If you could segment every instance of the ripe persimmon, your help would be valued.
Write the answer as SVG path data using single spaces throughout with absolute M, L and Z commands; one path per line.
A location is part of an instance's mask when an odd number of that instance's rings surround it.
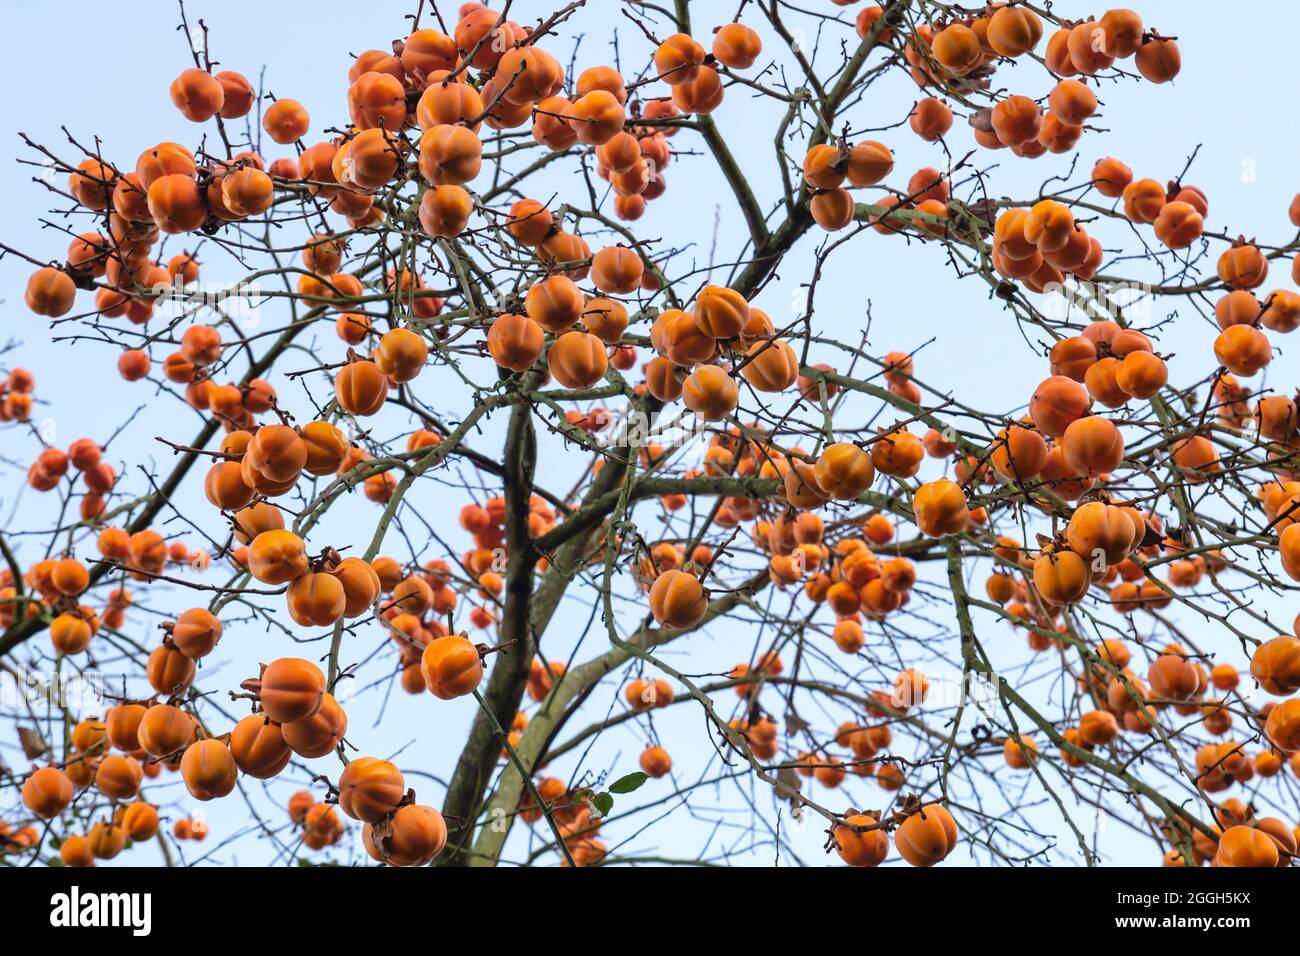
M 360 360 L 351 362 L 341 368 L 335 378 L 335 395 L 340 407 L 351 414 L 365 417 L 377 414 L 386 402 L 389 388 L 387 377 L 373 361 Z
M 240 771 L 256 778 L 267 779 L 274 777 L 288 765 L 292 752 L 282 733 L 282 725 L 261 714 L 253 714 L 240 720 L 230 732 L 229 749 Z
M 427 689 L 440 699 L 448 700 L 468 694 L 476 689 L 484 676 L 484 665 L 478 649 L 462 635 L 446 635 L 430 642 L 425 648 L 421 658 L 421 668 Z
M 263 128 L 274 142 L 284 145 L 296 142 L 306 134 L 310 126 L 310 118 L 308 112 L 296 99 L 281 99 L 273 103 L 263 114 L 262 122 Z
M 398 806 L 405 794 L 406 788 L 403 776 L 396 766 L 388 761 L 370 757 L 360 757 L 351 761 L 339 777 L 339 807 L 349 816 L 365 823 L 377 824 Z
M 958 841 L 958 832 L 956 823 L 949 811 L 940 804 L 931 803 L 923 806 L 906 818 L 895 832 L 895 846 L 907 862 L 916 867 L 928 867 L 939 863 L 951 853 Z

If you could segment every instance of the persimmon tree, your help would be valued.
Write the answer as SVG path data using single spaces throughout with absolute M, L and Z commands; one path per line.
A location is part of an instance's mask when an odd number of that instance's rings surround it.
M 420 3 L 404 23 L 375 23 L 377 48 L 333 61 L 349 82 L 346 104 L 267 84 L 183 5 L 178 19 L 195 55 L 168 88 L 194 137 L 110 157 L 73 116 L 61 141 L 26 139 L 54 207 L 37 239 L 4 245 L 4 259 L 30 269 L 25 302 L 58 341 L 101 351 L 130 389 L 174 410 L 153 465 L 112 455 L 116 435 L 58 444 L 36 427 L 32 404 L 48 370 L 10 367 L 0 408 L 31 493 L 57 503 L 53 522 L 5 529 L 0 668 L 49 694 L 5 703 L 5 723 L 25 755 L 1 780 L 6 861 L 89 865 L 155 838 L 171 863 L 194 841 L 268 843 L 271 857 L 418 864 L 725 862 L 756 846 L 789 853 L 790 826 L 815 827 L 832 862 L 934 866 L 959 848 L 980 862 L 1101 862 L 1096 821 L 1143 839 L 1166 865 L 1279 866 L 1292 860 L 1300 739 L 1300 640 L 1290 620 L 1273 620 L 1300 580 L 1297 402 L 1252 381 L 1300 319 L 1300 295 L 1266 284 L 1271 267 L 1300 281 L 1296 239 L 1268 243 L 1206 228 L 1211 191 L 1190 185 L 1182 157 L 1153 179 L 1111 157 L 1036 185 L 1035 158 L 1103 147 L 1099 95 L 1172 80 L 1182 68 L 1177 40 L 1122 8 L 1091 17 L 1020 1 L 973 8 L 924 1 L 622 4 L 610 60 L 569 39 L 593 12 L 579 0 L 527 18 L 512 7 Z M 963 278 L 974 309 L 1010 343 L 1003 375 L 1021 384 L 1011 408 L 953 389 L 923 354 L 877 342 L 864 309 L 820 293 L 825 272 L 856 256 L 916 257 Z M 719 233 L 687 209 L 665 231 L 638 226 L 650 207 L 673 201 L 673 177 L 716 176 L 734 232 Z M 1160 348 L 1161 310 L 1205 327 L 1196 376 L 1176 382 Z M 682 817 L 707 818 L 722 792 L 739 795 L 745 823 L 714 819 L 721 841 L 673 842 Z M 771 155 L 740 153 L 714 120 L 735 109 L 766 125 Z M 212 800 L 246 802 L 253 824 L 222 834 L 179 808 Z M 410 758 L 394 739 L 436 736 L 451 748 L 438 766 Z M 55 693 L 58 682 L 105 673 L 97 708 Z M 601 740 L 630 733 L 645 750 L 597 765 L 585 758 Z M 932 143 L 934 166 L 898 170 L 891 141 Z M 384 709 L 394 688 L 418 698 L 420 717 L 395 731 Z M 794 314 L 764 291 L 797 270 Z M 874 94 L 899 73 L 913 86 L 906 102 Z M 665 709 L 696 715 L 661 737 Z M 175 773 L 188 797 L 155 798 Z

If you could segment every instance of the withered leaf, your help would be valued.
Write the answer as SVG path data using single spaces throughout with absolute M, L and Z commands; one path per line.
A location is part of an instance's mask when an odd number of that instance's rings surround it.
M 1147 547 L 1159 544 L 1164 540 L 1164 534 L 1155 527 L 1148 518 L 1145 522 L 1145 532 L 1141 544 L 1142 547 Z
M 18 732 L 20 743 L 27 759 L 34 760 L 42 756 L 48 752 L 48 746 L 36 730 L 26 727 L 19 727 Z
M 991 118 L 992 112 L 992 108 L 984 107 L 976 110 L 969 115 L 968 120 L 969 125 L 978 130 L 988 133 L 994 132 L 994 130 Z
M 803 805 L 800 797 L 801 783 L 798 773 L 792 768 L 784 767 L 777 770 L 777 790 L 779 795 L 791 803 L 792 808 L 797 808 Z
M 793 736 L 807 732 L 809 728 L 808 723 L 803 720 L 797 713 L 792 710 L 785 715 L 786 727 L 787 735 Z

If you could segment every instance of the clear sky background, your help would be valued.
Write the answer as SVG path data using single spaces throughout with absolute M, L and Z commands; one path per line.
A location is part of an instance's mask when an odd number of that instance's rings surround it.
M 1287 135 L 1294 52 L 1284 6 L 1259 1 L 1236 4 L 1231 16 L 1209 16 L 1193 5 L 1147 0 L 1134 5 L 1147 23 L 1180 40 L 1184 71 L 1172 85 L 1123 82 L 1102 87 L 1103 111 L 1074 154 L 1022 161 L 1005 151 L 976 153 L 991 195 L 1030 196 L 1053 175 L 1079 184 L 1100 156 L 1117 155 L 1141 177 L 1169 180 L 1200 150 L 1185 180 L 1209 194 L 1207 229 L 1282 244 L 1293 236 L 1286 207 L 1300 186 L 1294 138 Z M 61 259 L 68 243 L 62 233 L 36 228 L 52 204 L 36 170 L 16 161 L 39 159 L 17 138 L 20 130 L 63 156 L 75 156 L 59 126 L 86 143 L 98 135 L 105 156 L 130 169 L 140 151 L 166 139 L 197 147 L 200 131 L 171 107 L 166 86 L 191 61 L 173 2 L 137 0 L 129 5 L 6 3 L 0 71 L 5 90 L 0 240 L 41 258 Z M 836 253 L 817 292 L 814 326 L 822 334 L 856 342 L 871 312 L 869 351 L 917 350 L 917 376 L 981 409 L 1008 412 L 1021 406 L 1048 371 L 1038 336 L 1020 329 L 978 278 L 955 279 L 940 246 L 865 233 Z M 34 414 L 60 447 L 85 434 L 103 441 L 134 411 L 139 416 L 110 452 L 137 492 L 144 485 L 135 463 L 166 469 L 171 454 L 153 436 L 185 441 L 199 428 L 200 418 L 177 400 L 117 377 L 117 348 L 101 342 L 52 343 L 46 321 L 28 313 L 21 300 L 30 265 L 7 256 L 0 263 L 3 336 L 20 344 L 0 361 L 34 371 L 40 405 Z M 256 80 L 265 67 L 263 90 L 301 100 L 312 113 L 311 143 L 345 121 L 348 56 L 404 36 L 411 3 L 322 1 L 309 5 L 226 0 L 188 8 L 210 26 L 213 59 Z M 607 825 L 603 839 L 621 855 L 683 859 L 735 853 L 737 862 L 770 864 L 777 857 L 767 827 L 775 818 L 770 790 L 747 780 L 703 787 L 665 823 L 641 829 L 675 808 L 671 799 Z M 407 774 L 423 801 L 437 805 L 476 704 L 409 697 L 386 681 L 394 657 L 387 648 L 355 684 L 373 688 L 347 704 L 351 738 L 361 750 L 434 775 Z M 746 234 L 729 194 L 703 156 L 677 156 L 665 173 L 669 190 L 633 228 L 640 238 L 663 238 L 662 248 L 691 241 L 697 265 L 734 258 Z M 853 126 L 895 150 L 894 186 L 923 165 L 946 166 L 943 148 L 923 142 L 904 125 L 917 88 L 900 72 L 873 87 L 851 115 Z M 576 41 L 579 68 L 614 59 L 613 37 L 625 73 L 635 74 L 650 57 L 650 45 L 613 2 L 593 0 L 546 45 L 565 64 Z M 166 775 L 145 790 L 172 818 L 199 809 L 212 821 L 208 843 L 183 847 L 186 858 L 243 864 L 285 859 L 273 841 L 241 840 L 235 849 L 219 843 L 254 822 L 237 797 L 195 809 L 176 775 Z M 714 116 L 766 209 L 779 197 L 773 134 L 779 113 L 736 86 Z M 319 642 L 300 648 L 252 623 L 228 627 L 220 649 L 199 673 L 202 686 L 224 692 L 271 657 L 324 653 Z M 21 429 L 8 429 L 1 447 L 0 511 L 7 534 L 50 527 L 50 503 L 19 487 L 38 443 Z M 1159 307 L 1155 322 L 1177 307 L 1177 318 L 1158 332 L 1176 383 L 1199 379 L 1214 369 L 1208 305 L 1181 301 Z M 679 786 L 725 775 L 691 704 L 656 714 L 652 731 L 674 755 Z M 664 654 L 676 666 L 693 674 L 720 673 L 749 656 L 756 640 L 750 621 L 717 626 Z M 582 747 L 546 772 L 564 775 L 631 772 L 651 729 L 642 717 L 622 724 L 584 755 Z M 585 594 L 565 603 L 544 644 L 551 658 L 591 657 L 607 643 Z M 758 300 L 780 326 L 803 309 L 810 256 L 824 233 L 807 237 Z M 434 481 L 424 482 L 416 505 L 458 551 L 469 545 L 453 518 L 465 499 Z M 991 753 L 996 782 L 979 785 L 988 810 L 1044 802 L 1041 787 L 1028 776 L 1012 777 Z M 324 523 L 309 544 L 368 539 L 378 508 L 358 497 Z M 308 781 L 299 771 L 274 782 L 240 781 L 267 825 L 284 828 L 284 799 Z M 873 626 L 858 676 L 864 687 L 878 686 L 915 657 L 899 657 L 891 641 Z M 981 617 L 980 636 L 1006 674 L 1026 663 L 1024 636 Z M 153 623 L 199 600 L 158 588 L 130 618 L 141 641 L 153 645 Z M 792 824 L 786 811 L 780 821 L 796 852 L 780 854 L 781 863 L 823 865 L 821 824 Z M 902 630 L 936 631 L 949 621 L 942 589 L 924 582 Z M 571 486 L 586 460 L 546 442 L 538 479 L 561 494 Z M 1159 858 L 1113 825 L 1094 836 L 1110 862 L 1148 864 Z M 1048 93 L 1051 78 L 1033 63 L 999 69 L 995 83 L 1037 98 Z M 444 373 L 425 373 L 417 392 L 452 418 L 469 410 Z M 872 781 L 849 777 L 842 794 L 813 793 L 826 804 L 881 807 L 887 798 Z M 1271 335 L 1280 352 L 1259 383 L 1285 389 L 1299 370 L 1289 342 Z M 208 244 L 203 278 L 234 281 L 243 273 L 238 263 Z M 623 706 L 610 679 L 568 731 Z M 735 2 L 694 3 L 697 37 L 732 14 Z M 1108 250 L 1137 249 L 1131 232 L 1108 224 L 1096 230 Z M 1096 823 L 1052 769 L 1045 771 L 1089 833 Z M 477 450 L 499 456 L 504 421 L 493 421 L 475 441 Z M 978 148 L 960 119 L 947 140 L 954 158 Z M 511 15 L 526 23 L 548 14 L 553 4 L 520 0 Z M 850 27 L 826 24 L 822 62 L 828 64 Z M 313 339 L 330 362 L 342 352 L 331 326 L 323 325 Z M 537 198 L 574 188 L 577 181 L 560 173 L 540 180 Z M 193 481 L 177 504 L 193 503 L 215 535 L 212 513 Z M 531 838 L 520 825 L 507 848 L 510 861 L 527 860 Z M 1056 864 L 1081 862 L 1067 830 L 1060 826 Z M 955 640 L 933 649 L 927 672 L 950 669 Z M 633 802 L 655 803 L 671 793 L 667 780 L 648 783 Z M 365 659 L 383 640 L 373 625 L 349 660 Z M 17 535 L 26 561 L 44 549 L 47 539 Z M 355 826 L 330 858 L 348 860 L 357 852 Z M 4 738 L 0 752 L 11 766 L 24 764 L 15 739 Z M 302 388 L 275 377 L 281 395 L 305 404 Z M 1051 830 L 1054 810 L 1027 810 L 1029 821 Z M 774 51 L 773 34 L 752 10 L 745 16 Z M 1242 669 L 1240 651 L 1197 634 Z M 152 861 L 158 853 L 149 846 L 120 858 L 125 863 Z M 624 629 L 645 611 L 628 602 L 620 604 Z M 831 728 L 849 715 L 827 711 L 812 718 Z M 813 44 L 817 21 L 791 14 Z M 701 148 L 685 131 L 673 141 L 674 150 Z M 651 530 L 659 521 L 657 505 L 637 512 Z M 310 761 L 313 771 L 337 774 L 335 760 Z M 1295 781 L 1288 776 L 1273 785 L 1287 788 L 1294 819 Z M 1289 285 L 1280 263 L 1266 289 Z M 410 426 L 385 412 L 390 435 Z M 1060 4 L 1058 13 L 1080 16 L 1087 6 Z M 381 553 L 401 553 L 405 545 L 391 536 Z M 930 460 L 921 477 L 938 477 L 943 465 Z M 1294 609 L 1277 604 L 1277 621 L 1289 622 Z M 282 368 L 313 365 L 305 353 Z M 754 807 L 766 818 L 749 835 Z M 479 382 L 492 380 L 487 367 L 473 367 Z M 950 862 L 971 862 L 965 844 Z M 288 152 L 267 142 L 268 160 Z M 988 565 L 970 575 L 981 589 Z M 851 25 L 855 7 L 837 11 Z M 167 255 L 188 244 L 171 239 Z M 808 4 L 837 13 L 826 0 Z M 457 5 L 442 2 L 449 21 Z

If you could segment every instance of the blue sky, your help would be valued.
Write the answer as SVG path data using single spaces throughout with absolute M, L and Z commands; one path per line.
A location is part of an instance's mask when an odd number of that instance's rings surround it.
M 1186 181 L 1209 193 L 1207 230 L 1283 244 L 1293 237 L 1286 207 L 1300 186 L 1286 129 L 1292 48 L 1288 31 L 1260 26 L 1277 18 L 1275 5 L 1239 4 L 1238 15 L 1210 17 L 1169 0 L 1136 4 L 1147 23 L 1178 37 L 1185 69 L 1174 84 L 1126 82 L 1101 87 L 1102 113 L 1073 154 L 1028 160 L 980 150 L 971 162 L 986 172 L 989 194 L 1026 198 L 1052 175 L 1083 181 L 1096 158 L 1114 154 L 1145 178 L 1172 179 L 1200 147 Z M 191 62 L 173 3 L 141 0 L 128 8 L 78 2 L 57 6 L 6 2 L 0 75 L 14 95 L 8 99 L 0 240 L 40 258 L 62 258 L 67 238 L 35 225 L 49 214 L 50 196 L 16 160 L 38 158 L 17 137 L 18 130 L 62 155 L 73 155 L 59 125 L 85 143 L 98 136 L 105 154 L 128 169 L 142 150 L 165 139 L 196 146 L 201 131 L 171 107 L 167 83 Z M 834 255 L 818 287 L 814 325 L 820 334 L 855 342 L 867 327 L 870 353 L 917 350 L 917 375 L 981 409 L 1009 412 L 1021 406 L 1047 371 L 1039 336 L 1019 329 L 978 279 L 955 279 L 940 246 L 865 233 Z M 312 143 L 344 121 L 349 56 L 404 35 L 409 4 L 317 2 L 310 7 L 228 0 L 189 8 L 210 26 L 213 58 L 277 95 L 301 100 L 312 114 Z M 52 342 L 48 325 L 21 305 L 29 265 L 7 256 L 0 263 L 0 294 L 9 322 L 2 338 L 22 343 L 1 361 L 36 373 L 39 420 L 61 446 L 84 434 L 103 441 L 133 412 L 138 417 L 112 447 L 112 459 L 166 467 L 171 455 L 153 436 L 185 441 L 197 430 L 199 418 L 179 401 L 116 377 L 116 348 L 98 341 Z M 772 863 L 773 798 L 763 784 L 725 781 L 694 790 L 690 806 L 643 832 L 641 828 L 672 808 L 671 801 L 609 824 L 604 840 L 624 855 L 690 858 L 734 853 L 736 862 Z M 471 698 L 448 703 L 383 689 L 392 654 L 385 650 L 356 683 L 378 685 L 348 704 L 351 738 L 365 754 L 387 756 L 435 777 L 407 775 L 423 801 L 437 805 L 475 705 Z M 693 243 L 683 259 L 726 262 L 744 243 L 744 223 L 705 156 L 684 155 L 665 170 L 669 191 L 632 227 L 640 238 L 662 238 L 661 248 Z M 894 185 L 921 166 L 945 166 L 944 150 L 917 138 L 904 124 L 917 88 L 901 73 L 878 82 L 850 114 L 852 124 L 895 150 Z M 780 196 L 773 136 L 779 112 L 735 86 L 714 117 L 766 209 Z M 547 46 L 565 64 L 576 46 L 579 67 L 613 59 L 612 36 L 625 73 L 635 73 L 650 56 L 649 44 L 611 2 L 591 2 Z M 252 624 L 231 627 L 200 679 L 223 694 L 262 659 L 317 654 Z M 1183 301 L 1157 307 L 1152 323 L 1178 310 L 1158 335 L 1176 382 L 1199 379 L 1213 370 L 1211 321 Z M 682 705 L 654 717 L 653 732 L 674 755 L 679 784 L 724 777 L 696 707 Z M 12 429 L 5 444 L 0 506 L 7 530 L 49 527 L 49 503 L 17 488 L 38 447 L 33 437 Z M 695 674 L 722 672 L 749 655 L 756 640 L 753 623 L 742 620 L 713 628 L 664 655 L 676 668 Z M 578 748 L 555 767 L 557 774 L 629 772 L 651 731 L 641 718 L 619 725 L 577 763 Z M 204 807 L 214 835 L 196 850 L 222 862 L 256 863 L 278 858 L 269 841 L 246 839 L 227 849 L 218 842 L 252 823 L 244 802 L 234 798 Z M 552 658 L 586 658 L 606 645 L 587 593 L 566 603 L 543 644 Z M 809 264 L 820 233 L 805 239 L 757 301 L 780 326 L 804 309 Z M 973 784 L 990 807 L 1026 805 L 1026 820 L 1049 829 L 1053 814 L 1031 776 L 1012 777 L 996 753 L 986 759 L 997 779 Z M 377 507 L 359 499 L 330 516 L 310 543 L 369 538 Z M 442 524 L 456 551 L 469 545 L 452 520 L 464 497 L 428 481 L 416 503 L 425 519 Z M 284 800 L 308 781 L 300 774 L 270 784 L 242 781 L 253 805 L 272 828 L 285 825 Z M 860 679 L 876 687 L 917 653 L 872 634 Z M 980 636 L 1006 674 L 1025 664 L 1024 637 L 981 616 Z M 823 865 L 821 822 L 792 823 L 786 811 L 779 824 L 795 851 L 780 861 Z M 1113 825 L 1095 835 L 1098 847 L 1111 862 L 1155 863 L 1154 850 Z M 570 487 L 586 461 L 552 443 L 544 445 L 541 479 L 561 493 Z M 160 588 L 131 619 L 149 644 L 154 622 L 198 600 Z M 429 373 L 417 383 L 421 396 L 453 417 L 469 410 L 445 373 Z M 995 83 L 1037 98 L 1049 92 L 1051 78 L 1033 63 L 1000 70 Z M 872 782 L 849 778 L 841 794 L 813 793 L 826 804 L 881 807 L 886 798 Z M 165 776 L 146 791 L 174 817 L 192 807 L 176 775 Z M 1281 390 L 1296 379 L 1297 365 L 1287 340 L 1272 337 L 1281 350 L 1261 380 Z M 574 732 L 621 704 L 609 679 L 568 728 Z M 233 282 L 242 275 L 238 263 L 208 245 L 204 279 Z M 933 631 L 945 621 L 942 589 L 923 583 L 935 602 L 916 607 L 918 629 Z M 564 173 L 542 177 L 532 195 L 563 198 L 577 183 Z M 1135 249 L 1130 231 L 1107 223 L 1096 228 L 1107 249 Z M 474 441 L 478 450 L 498 456 L 505 423 L 493 420 Z M 947 143 L 954 158 L 978 148 L 960 119 Z M 313 340 L 330 362 L 342 352 L 331 328 L 323 324 Z M 809 702 L 804 715 L 829 729 L 847 717 Z M 550 12 L 550 4 L 521 0 L 512 15 L 526 22 Z M 526 860 L 531 837 L 517 826 L 506 857 Z M 936 673 L 951 661 L 951 643 L 926 650 Z M 1054 862 L 1079 863 L 1064 827 Z M 1204 641 L 1244 669 L 1239 651 L 1207 634 Z M 351 659 L 366 659 L 382 637 L 372 628 Z M 280 393 L 307 406 L 301 387 L 275 377 Z M 636 795 L 649 803 L 671 792 L 661 780 Z M 824 57 L 851 31 L 827 27 Z M 377 431 L 397 434 L 405 421 L 386 412 Z M 22 764 L 14 739 L 0 739 L 6 762 Z M 1030 665 L 1030 687 L 1046 695 L 1041 665 Z M 660 520 L 656 508 L 638 511 L 649 536 Z M 1085 831 L 1096 824 L 1087 807 L 1070 803 Z M 685 131 L 673 141 L 674 150 L 703 148 Z M 730 17 L 735 3 L 693 4 Z M 713 22 L 697 11 L 696 35 L 705 38 Z M 45 539 L 25 538 L 23 557 L 45 547 Z M 878 411 L 864 403 L 845 412 L 859 420 Z M 636 606 L 621 604 L 624 628 L 638 619 Z M 1280 263 L 1266 289 L 1289 285 Z M 122 862 L 143 862 L 157 852 L 138 848 Z M 816 40 L 816 21 L 791 17 L 806 24 L 809 45 Z M 336 774 L 333 759 L 322 759 L 312 769 Z M 936 477 L 943 466 L 928 460 L 922 477 Z M 337 859 L 355 849 L 355 825 Z M 193 486 L 177 503 L 203 501 Z M 314 365 L 305 353 L 284 369 Z M 485 365 L 472 366 L 480 382 L 491 380 Z M 1292 611 L 1279 605 L 1276 619 L 1289 623 Z M 950 862 L 970 862 L 965 844 Z M 288 153 L 268 142 L 267 159 Z M 1294 779 L 1272 782 L 1289 789 L 1294 808 Z M 986 565 L 969 576 L 981 588 Z M 404 547 L 390 535 L 384 553 Z

